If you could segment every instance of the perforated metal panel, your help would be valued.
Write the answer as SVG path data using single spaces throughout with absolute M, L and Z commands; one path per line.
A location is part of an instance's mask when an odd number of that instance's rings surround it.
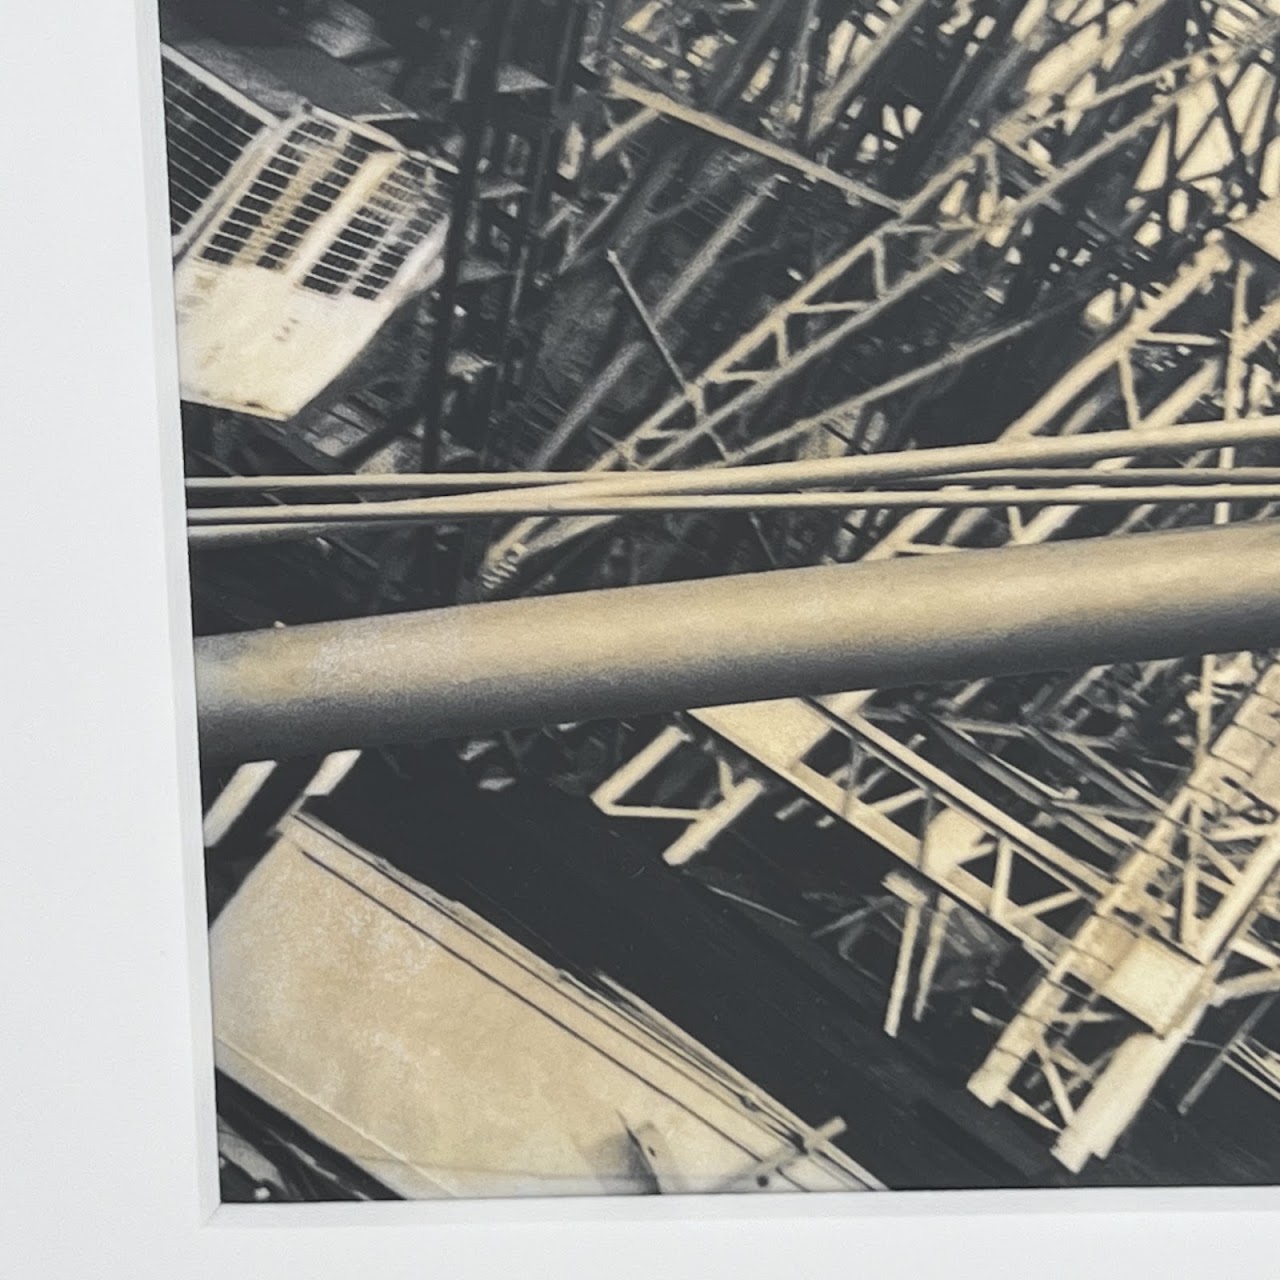
M 276 119 L 228 88 L 189 59 L 172 50 L 164 50 L 162 69 L 168 154 L 170 233 L 176 238 L 193 225 L 252 144 Z
M 228 87 L 221 97 L 216 77 L 175 54 L 166 72 L 171 100 L 170 143 L 180 349 L 184 399 L 279 420 L 292 418 L 317 399 L 365 353 L 385 321 L 438 274 L 449 207 L 426 161 L 375 128 L 311 108 L 276 122 Z
M 370 140 L 323 119 L 304 119 L 289 130 L 267 157 L 199 253 L 203 260 L 226 265 L 254 265 L 270 270 L 280 270 L 292 260 L 310 230 L 348 188 L 366 160 L 379 148 Z

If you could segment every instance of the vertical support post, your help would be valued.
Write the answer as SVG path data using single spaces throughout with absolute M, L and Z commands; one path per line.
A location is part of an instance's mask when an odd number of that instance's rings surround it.
M 527 303 L 531 277 L 535 277 L 542 244 L 541 237 L 551 203 L 554 181 L 564 138 L 564 117 L 575 90 L 575 74 L 581 54 L 587 13 L 583 0 L 559 0 L 551 21 L 559 34 L 550 73 L 550 98 L 533 159 L 529 167 L 532 177 L 521 215 L 516 256 L 502 309 L 500 331 L 496 343 L 495 378 L 490 395 L 486 397 L 483 456 L 487 456 L 487 437 L 496 413 L 501 413 L 510 384 L 508 370 L 515 333 Z
M 930 918 L 925 950 L 922 958 L 912 1014 L 914 1022 L 921 1021 L 927 1009 L 929 999 L 948 930 L 950 918 L 956 905 L 953 899 L 943 896 L 939 896 Z
M 461 120 L 465 139 L 453 196 L 442 277 L 440 281 L 428 369 L 412 408 L 422 424 L 421 468 L 427 473 L 438 469 L 443 407 L 461 269 L 466 254 L 471 212 L 474 203 L 486 129 L 496 92 L 499 63 L 515 0 L 490 0 L 475 16 L 471 39 L 480 45 L 460 94 Z
M 1054 1148 L 1054 1156 L 1072 1172 L 1079 1172 L 1091 1157 L 1106 1158 L 1122 1133 L 1127 1129 L 1186 1040 L 1193 1032 L 1202 1010 L 1197 1006 L 1181 1025 L 1165 1037 L 1142 1033 L 1132 1036 L 1120 1046 L 1105 1071 L 1105 1087 L 1094 1087 L 1080 1106 Z
M 908 988 L 912 961 L 924 907 L 920 900 L 906 903 L 906 911 L 895 971 L 890 992 L 884 1025 L 885 1033 L 891 1037 L 897 1037 Z

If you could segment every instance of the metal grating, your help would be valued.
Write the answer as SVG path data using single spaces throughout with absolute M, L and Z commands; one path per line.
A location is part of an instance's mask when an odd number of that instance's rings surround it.
M 330 209 L 377 146 L 372 141 L 327 120 L 312 118 L 295 125 L 278 145 L 200 253 L 203 259 L 225 265 L 254 265 L 273 270 L 282 268 L 293 256 L 307 231 Z
M 221 94 L 216 85 L 202 78 L 192 69 L 167 54 L 163 62 L 163 85 L 168 156 L 170 221 L 171 235 L 177 236 L 188 226 L 268 122 Z
M 349 293 L 367 300 L 376 299 L 393 280 L 416 245 L 444 215 L 444 206 L 429 195 L 427 166 L 420 160 L 406 156 L 382 182 L 343 228 L 302 282 L 305 288 L 331 295 Z
M 322 217 L 333 209 L 373 155 L 390 150 L 390 145 L 327 118 L 313 117 L 294 125 L 277 146 L 200 251 L 201 259 L 222 265 L 252 265 L 269 270 L 281 270 L 296 258 L 305 240 Z M 444 201 L 431 192 L 428 166 L 420 159 L 406 154 L 375 187 L 306 272 L 300 284 L 308 290 L 332 296 L 348 294 L 371 301 L 379 297 L 393 281 L 417 245 L 448 214 Z
M 383 246 L 354 286 L 353 291 L 356 296 L 367 299 L 375 299 L 384 291 L 403 266 L 410 253 L 432 229 L 447 217 L 447 208 L 443 201 L 435 198 L 419 202 L 418 207 L 407 220 L 402 219 L 399 229 L 385 239 Z M 425 172 L 415 173 L 415 182 L 420 190 L 426 178 Z M 418 171 L 424 167 L 414 162 Z M 398 180 L 400 171 L 392 178 Z

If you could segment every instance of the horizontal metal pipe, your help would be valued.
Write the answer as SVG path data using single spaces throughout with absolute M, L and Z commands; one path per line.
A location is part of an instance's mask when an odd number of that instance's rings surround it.
M 580 496 L 514 497 L 500 509 L 503 516 L 547 515 L 552 516 L 656 514 L 678 512 L 964 508 L 993 506 L 1181 504 L 1199 502 L 1269 502 L 1280 500 L 1280 484 L 1217 483 L 1198 486 L 1099 486 L 966 488 L 746 494 L 603 495 L 598 498 Z M 492 518 L 497 512 L 464 496 L 446 502 L 438 499 L 399 500 L 371 503 L 301 504 L 268 508 L 244 507 L 196 509 L 187 513 L 191 527 L 288 524 L 329 525 L 396 523 L 443 523 Z
M 291 493 L 412 494 L 462 494 L 511 489 L 552 487 L 581 481 L 594 473 L 514 472 L 506 473 L 368 474 L 341 476 L 192 477 L 187 480 L 188 494 L 215 497 Z M 1117 484 L 1166 484 L 1245 483 L 1280 484 L 1280 467 L 1130 467 L 1119 470 L 1044 466 L 1037 468 L 1007 468 L 946 472 L 877 482 L 898 488 L 909 485 L 932 487 L 950 484 L 1016 485 Z M 715 469 L 701 471 L 706 481 L 700 492 L 718 493 Z
M 889 481 L 971 470 L 1019 466 L 1069 465 L 1106 459 L 1221 447 L 1280 443 L 1280 415 L 1257 418 L 1093 433 L 1073 436 L 1031 437 L 980 444 L 935 447 L 876 454 L 821 458 L 676 471 L 596 472 L 598 478 L 555 489 L 557 493 L 588 492 L 593 496 L 609 492 L 637 494 L 720 492 L 771 492 L 813 487 L 865 487 Z M 507 494 L 494 492 L 485 499 L 499 506 Z
M 192 551 L 211 551 L 300 541 L 315 538 L 329 538 L 376 529 L 388 530 L 396 526 L 383 522 L 371 524 L 356 521 L 342 524 L 308 523 L 300 522 L 270 525 L 258 524 L 202 526 L 193 526 L 188 531 L 188 548 Z
M 1079 484 L 1117 486 L 1140 485 L 1160 485 L 1253 484 L 1280 485 L 1280 467 L 1247 466 L 1243 467 L 1125 467 L 1121 469 L 1105 469 L 1098 467 L 1084 469 L 1066 468 L 1012 469 L 950 473 L 944 476 L 924 477 L 912 482 L 925 485 L 944 484 L 1018 485 L 1023 486 Z
M 594 472 L 525 471 L 521 472 L 482 472 L 376 473 L 295 475 L 187 477 L 185 483 L 188 494 L 283 493 L 293 491 L 320 492 L 469 492 L 549 485 L 558 485 L 592 479 Z
M 599 479 L 555 489 L 556 494 L 584 493 L 591 497 L 610 492 L 629 494 L 700 493 L 713 486 L 716 492 L 771 492 L 816 487 L 864 487 L 888 481 L 969 470 L 1019 466 L 1042 466 L 1091 462 L 1114 457 L 1139 457 L 1155 453 L 1280 443 L 1280 415 L 1256 418 L 1063 436 L 1021 438 L 990 443 L 913 449 L 889 453 L 798 460 L 679 471 L 598 472 Z M 478 497 L 499 507 L 508 494 L 496 493 Z
M 466 492 L 559 486 L 565 494 L 617 492 L 636 495 L 654 493 L 759 492 L 841 485 L 852 487 L 953 473 L 1023 466 L 1042 467 L 1162 452 L 1280 442 L 1280 415 L 1233 421 L 1220 421 L 1062 437 L 1033 437 L 987 443 L 774 463 L 675 470 L 365 474 L 341 476 L 188 477 L 185 484 L 189 493 L 317 491 L 340 490 L 351 492 L 406 491 Z M 494 492 L 489 500 L 499 504 L 504 495 Z
M 1280 523 L 1251 524 L 806 569 L 499 602 L 198 639 L 195 647 L 201 747 L 209 760 L 255 760 L 409 742 L 530 725 L 663 712 L 732 702 L 1057 669 L 1280 646 Z
M 792 502 L 784 495 L 720 495 L 715 501 L 703 502 L 693 495 L 603 499 L 598 510 L 631 514 L 674 511 L 800 509 L 901 507 L 926 509 L 1032 505 L 1036 503 L 1087 505 L 1177 504 L 1181 502 L 1264 501 L 1280 500 L 1280 468 L 1249 467 L 1241 468 L 1130 468 L 1122 470 L 1047 469 L 957 473 L 902 482 L 926 485 L 929 490 L 881 501 L 841 500 L 838 495 L 807 496 Z M 206 523 L 208 508 L 192 521 L 188 546 L 194 550 L 213 550 L 308 539 L 385 527 L 389 523 L 415 521 L 413 514 L 366 519 L 363 505 L 348 508 L 358 514 L 349 519 L 339 519 L 330 511 L 324 519 L 307 520 L 295 506 L 269 523 L 236 513 L 232 522 Z M 939 498 L 937 488 L 958 485 L 989 487 Z M 466 518 L 434 511 L 416 520 L 425 524 Z M 1069 489 L 1078 483 L 1117 489 L 1115 496 Z M 1001 483 L 1017 487 L 1016 497 L 995 488 Z M 1020 486 L 1053 486 L 1051 494 Z M 885 491 L 863 490 L 859 494 L 871 498 Z M 1135 482 L 1150 481 L 1153 487 L 1138 488 Z M 1164 482 L 1163 492 L 1155 492 L 1157 482 Z

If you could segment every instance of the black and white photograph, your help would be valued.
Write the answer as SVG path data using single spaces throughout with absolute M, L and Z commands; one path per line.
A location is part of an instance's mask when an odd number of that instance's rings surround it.
M 1280 1182 L 1280 13 L 1271 0 L 160 0 L 158 12 L 183 481 L 199 767 L 220 1199 L 225 1204 L 510 1198 L 1267 1186 Z

